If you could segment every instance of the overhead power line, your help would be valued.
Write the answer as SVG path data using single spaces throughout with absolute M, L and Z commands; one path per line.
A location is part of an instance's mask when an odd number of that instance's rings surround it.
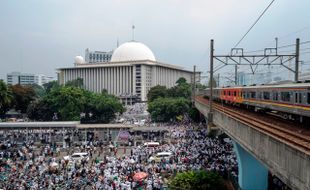
M 234 47 L 235 49 L 237 47 L 246 36 L 256 24 L 268 9 L 272 4 L 275 0 L 272 0 L 271 2 L 265 9 L 254 23 L 242 37 Z

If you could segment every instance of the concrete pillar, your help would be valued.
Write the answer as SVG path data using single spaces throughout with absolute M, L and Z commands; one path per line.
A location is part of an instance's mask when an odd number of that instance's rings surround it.
M 254 157 L 236 142 L 234 142 L 233 144 L 237 156 L 238 166 L 239 175 L 238 176 L 238 181 L 239 185 L 242 190 L 267 190 L 268 182 L 268 169 Z

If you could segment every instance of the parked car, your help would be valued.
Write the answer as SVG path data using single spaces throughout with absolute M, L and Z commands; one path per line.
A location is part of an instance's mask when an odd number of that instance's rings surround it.
M 169 160 L 173 155 L 173 153 L 169 152 L 160 152 L 156 154 L 157 155 L 151 156 L 148 160 L 148 162 L 153 162 L 153 161 L 157 163 L 160 162 L 161 162 L 162 159 Z
M 89 161 L 89 157 L 88 153 L 84 152 L 80 152 L 82 153 L 75 153 L 70 156 L 70 158 L 72 161 L 76 161 L 81 160 L 79 161 L 84 160 Z
M 145 142 L 143 146 L 146 147 L 156 147 L 160 145 L 159 142 Z

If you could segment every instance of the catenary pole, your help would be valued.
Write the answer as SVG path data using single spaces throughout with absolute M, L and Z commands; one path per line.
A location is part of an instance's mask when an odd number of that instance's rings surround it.
M 300 40 L 298 37 L 296 40 L 296 50 L 295 55 L 296 53 L 295 62 L 295 82 L 297 82 L 299 78 L 298 76 L 299 74 L 299 56 L 300 44 Z
M 210 90 L 209 107 L 210 111 L 209 109 L 208 119 L 209 127 L 211 127 L 210 124 L 212 125 L 213 119 L 212 105 L 213 97 L 213 63 L 214 45 L 214 41 L 215 40 L 211 39 L 210 48 L 210 83 L 209 81 Z

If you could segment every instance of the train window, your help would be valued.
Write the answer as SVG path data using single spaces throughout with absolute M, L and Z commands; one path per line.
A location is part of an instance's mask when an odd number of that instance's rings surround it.
M 263 99 L 268 100 L 270 99 L 270 92 L 263 92 Z
M 301 93 L 297 93 L 296 91 L 295 96 L 295 103 L 301 103 L 302 102 L 302 98 Z
M 281 92 L 281 99 L 282 101 L 286 101 L 289 102 L 290 100 L 290 92 Z
M 307 95 L 307 103 L 310 104 L 310 93 L 307 93 L 308 97 Z
M 278 101 L 278 92 L 273 92 L 273 99 L 274 101 Z
M 256 92 L 250 92 L 251 96 L 251 98 L 256 98 Z

